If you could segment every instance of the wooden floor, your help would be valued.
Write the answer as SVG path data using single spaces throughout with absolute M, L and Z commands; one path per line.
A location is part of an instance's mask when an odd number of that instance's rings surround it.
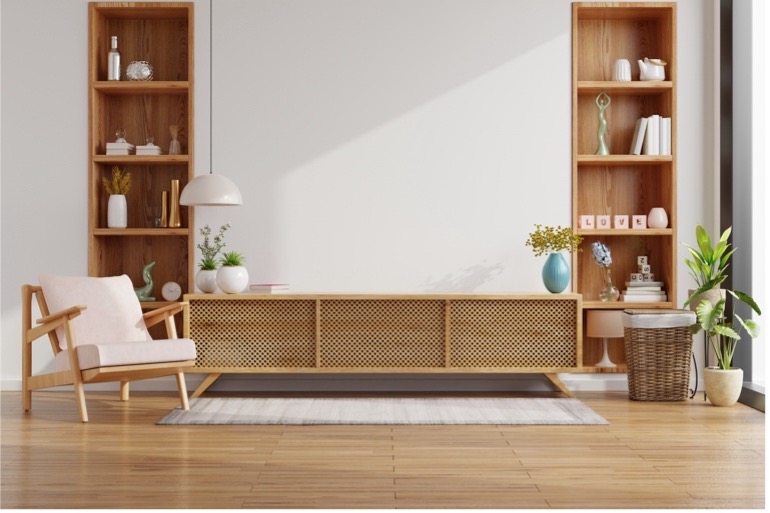
M 712 407 L 700 398 L 680 403 L 643 403 L 629 401 L 624 393 L 581 393 L 577 396 L 610 422 L 609 426 L 159 426 L 153 424 L 176 404 L 172 395 L 136 393 L 128 404 L 117 401 L 117 394 L 87 393 L 91 423 L 80 424 L 72 395 L 59 392 L 35 393 L 32 413 L 21 412 L 19 392 L 2 392 L 2 504 L 3 508 L 588 508 L 763 508 L 765 504 L 764 414 L 743 405 L 727 408 Z

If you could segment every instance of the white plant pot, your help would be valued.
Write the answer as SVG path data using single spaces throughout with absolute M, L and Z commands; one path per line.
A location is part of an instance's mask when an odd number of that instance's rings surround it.
M 733 406 L 738 400 L 742 389 L 743 379 L 743 370 L 738 368 L 733 368 L 725 370 L 709 367 L 704 370 L 704 383 L 707 397 L 712 404 L 716 406 Z
M 244 291 L 248 284 L 249 279 L 247 269 L 242 266 L 223 266 L 218 269 L 216 280 L 217 284 L 222 291 L 226 293 L 239 293 Z
M 107 208 L 107 224 L 108 228 L 127 228 L 127 204 L 125 195 L 113 194 L 109 196 Z
M 196 285 L 202 292 L 207 293 L 214 293 L 217 289 L 217 270 L 208 270 L 200 269 L 196 275 L 195 281 Z

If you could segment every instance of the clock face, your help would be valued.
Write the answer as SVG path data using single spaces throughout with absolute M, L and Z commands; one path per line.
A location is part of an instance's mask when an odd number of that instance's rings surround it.
M 170 301 L 175 301 L 181 297 L 181 286 L 175 282 L 171 281 L 165 283 L 162 287 L 162 295 L 165 300 Z

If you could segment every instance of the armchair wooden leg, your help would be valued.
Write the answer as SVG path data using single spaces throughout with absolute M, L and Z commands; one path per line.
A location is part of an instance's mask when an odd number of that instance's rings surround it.
M 84 424 L 89 421 L 85 399 L 83 384 L 80 380 L 76 380 L 74 384 L 75 394 L 77 405 L 81 420 Z
M 129 381 L 122 380 L 120 383 L 120 400 L 123 401 L 128 401 L 129 399 Z
M 183 410 L 189 410 L 189 404 L 188 397 L 185 380 L 183 372 L 177 372 L 176 377 L 180 399 Z

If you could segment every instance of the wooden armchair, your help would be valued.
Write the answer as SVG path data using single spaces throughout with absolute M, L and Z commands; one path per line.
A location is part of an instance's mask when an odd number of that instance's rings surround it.
M 182 406 L 186 411 L 189 407 L 183 371 L 194 364 L 196 351 L 193 340 L 177 338 L 174 315 L 187 309 L 187 303 L 178 303 L 143 313 L 130 279 L 126 275 L 106 278 L 41 275 L 40 286 L 22 285 L 22 403 L 25 411 L 31 410 L 32 390 L 73 384 L 81 422 L 88 422 L 88 417 L 83 384 L 120 380 L 120 400 L 128 400 L 128 381 L 175 375 Z M 54 371 L 32 376 L 32 342 L 47 334 L 54 354 Z M 153 341 L 147 328 L 164 321 L 168 339 Z M 33 299 L 36 299 L 42 317 L 32 326 Z

